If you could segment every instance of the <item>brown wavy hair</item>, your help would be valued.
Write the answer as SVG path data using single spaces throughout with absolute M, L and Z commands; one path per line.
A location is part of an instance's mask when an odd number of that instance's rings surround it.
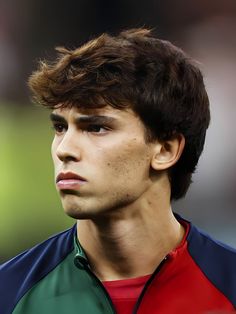
M 54 62 L 40 61 L 38 70 L 33 73 L 29 80 L 29 85 L 37 102 L 51 109 L 76 106 L 81 107 L 97 108 L 109 105 L 117 109 L 130 108 L 136 112 L 146 127 L 146 140 L 150 142 L 156 139 L 163 141 L 170 139 L 180 132 L 185 138 L 185 147 L 180 159 L 169 171 L 169 178 L 171 185 L 171 199 L 178 199 L 184 196 L 191 182 L 192 175 L 195 169 L 204 146 L 206 131 L 210 121 L 209 102 L 201 72 L 195 62 L 191 59 L 180 49 L 169 42 L 154 37 L 151 30 L 140 28 L 123 31 L 117 36 L 103 34 L 80 47 L 72 50 L 61 47 L 56 49 L 58 53 L 58 57 Z

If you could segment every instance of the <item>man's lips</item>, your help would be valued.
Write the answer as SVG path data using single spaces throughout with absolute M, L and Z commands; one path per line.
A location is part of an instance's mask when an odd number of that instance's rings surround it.
M 70 172 L 65 172 L 67 173 L 59 173 L 59 174 L 56 179 L 56 184 L 59 190 L 67 189 L 77 189 L 82 185 L 87 182 L 84 178 L 74 173 Z

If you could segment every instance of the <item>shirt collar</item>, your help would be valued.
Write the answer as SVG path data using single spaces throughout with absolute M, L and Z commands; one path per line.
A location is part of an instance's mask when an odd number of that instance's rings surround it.
M 75 250 L 74 263 L 78 268 L 83 269 L 87 267 L 87 268 L 89 267 L 89 263 L 86 255 L 77 237 L 77 233 L 75 233 L 74 238 L 74 246 Z

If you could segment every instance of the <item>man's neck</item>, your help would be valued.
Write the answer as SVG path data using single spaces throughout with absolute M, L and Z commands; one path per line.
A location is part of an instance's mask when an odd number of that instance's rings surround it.
M 100 280 L 114 280 L 137 277 L 153 273 L 156 268 L 162 261 L 166 255 L 179 245 L 184 235 L 184 229 L 174 216 L 171 209 L 169 202 L 153 201 L 149 202 L 147 197 L 139 203 L 139 211 L 136 204 L 131 205 L 135 208 L 126 208 L 123 215 L 117 215 L 99 218 L 95 220 L 81 220 L 78 224 L 78 238 L 89 260 L 90 265 L 93 271 Z

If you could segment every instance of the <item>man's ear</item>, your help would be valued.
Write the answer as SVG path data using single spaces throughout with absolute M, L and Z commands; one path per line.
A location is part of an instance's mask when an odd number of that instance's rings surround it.
M 185 144 L 185 139 L 183 135 L 181 134 L 177 134 L 176 136 L 171 139 L 167 141 L 159 142 L 155 145 L 154 146 L 153 156 L 151 162 L 151 167 L 155 170 L 164 170 L 169 168 L 175 164 L 179 159 L 183 151 Z

